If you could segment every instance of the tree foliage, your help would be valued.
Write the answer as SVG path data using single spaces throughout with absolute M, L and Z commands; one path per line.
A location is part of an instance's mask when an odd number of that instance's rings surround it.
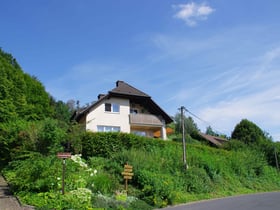
M 40 120 L 53 115 L 53 110 L 50 104 L 50 96 L 46 91 L 42 83 L 35 78 L 23 72 L 16 60 L 11 54 L 6 53 L 0 49 L 0 122 L 5 122 L 19 118 L 29 120 Z
M 214 131 L 211 126 L 208 126 L 206 129 L 206 134 L 209 135 L 215 136 L 219 136 L 219 134 Z
M 257 125 L 250 121 L 246 119 L 242 119 L 240 123 L 236 125 L 233 132 L 232 133 L 232 139 L 236 139 L 241 141 L 245 143 L 246 144 L 257 144 L 261 143 L 261 141 L 265 139 L 265 137 L 264 133 Z
M 1 165 L 5 164 L 10 161 L 16 158 L 26 158 L 36 151 L 44 155 L 53 154 L 58 151 L 63 151 L 62 145 L 66 140 L 66 132 L 68 129 L 71 113 L 73 110 L 68 105 L 61 101 L 57 101 L 47 93 L 42 83 L 35 77 L 24 73 L 20 66 L 12 55 L 5 52 L 0 47 L 0 147 Z
M 192 118 L 193 117 L 185 117 L 185 116 L 183 117 L 184 121 L 184 125 L 186 134 L 192 135 L 193 134 L 197 133 L 199 129 L 198 128 L 196 124 Z M 182 133 L 182 118 L 180 113 L 177 113 L 174 118 L 175 124 L 175 132 L 178 133 Z
M 232 134 L 232 139 L 235 139 L 242 142 L 246 145 L 250 147 L 251 150 L 256 150 L 260 154 L 264 154 L 268 163 L 273 166 L 277 166 L 277 160 L 279 157 L 279 152 L 280 150 L 279 145 L 272 141 L 272 137 L 266 132 L 262 131 L 256 124 L 246 119 L 242 119 L 241 122 L 236 125 L 234 130 Z

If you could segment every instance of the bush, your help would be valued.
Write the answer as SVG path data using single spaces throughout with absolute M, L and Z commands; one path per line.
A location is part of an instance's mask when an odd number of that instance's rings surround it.
M 145 201 L 151 205 L 154 205 L 158 207 L 164 207 L 172 203 L 171 198 L 172 193 L 175 189 L 174 187 L 176 186 L 175 181 L 170 175 L 157 173 L 148 171 L 149 170 L 141 170 L 143 171 L 138 171 L 136 175 L 135 173 L 135 178 L 142 189 L 142 194 L 141 198 Z
M 119 186 L 118 181 L 113 177 L 115 176 L 110 176 L 109 174 L 101 173 L 100 175 L 100 173 L 95 176 L 94 176 L 92 180 L 92 184 L 91 184 L 87 187 L 93 191 L 91 192 L 98 193 L 107 194 L 112 194 L 118 189 L 117 187 Z
M 213 189 L 213 185 L 210 178 L 204 169 L 200 168 L 191 168 L 186 171 L 185 180 L 186 184 L 185 184 L 187 192 L 200 194 L 201 193 L 208 193 L 212 191 Z
M 57 168 L 61 168 L 61 162 L 57 158 L 52 156 L 48 157 L 44 157 L 38 153 L 29 158 L 25 160 L 20 160 L 12 162 L 4 171 L 6 177 L 11 186 L 13 191 L 41 192 L 45 192 L 53 190 L 58 190 L 57 177 L 61 177 L 60 172 Z
M 83 157 L 87 159 L 94 156 L 110 158 L 114 155 L 118 153 L 119 151 L 133 148 L 138 149 L 144 149 L 147 151 L 152 151 L 159 148 L 163 148 L 168 146 L 171 142 L 162 141 L 162 140 L 148 138 L 137 136 L 133 134 L 122 133 L 118 132 L 109 132 L 105 133 L 101 132 L 102 133 L 94 132 L 96 133 L 90 132 L 86 132 L 82 137 L 82 153 Z
M 145 202 L 141 200 L 138 200 L 138 199 L 134 201 L 129 205 L 128 209 L 131 210 L 152 210 L 153 208 L 153 207 L 149 205 Z
M 238 151 L 231 153 L 231 155 L 228 164 L 229 162 L 229 167 L 233 174 L 238 176 L 239 177 L 252 178 L 257 177 L 262 175 L 264 168 L 267 164 L 265 160 L 264 155 L 259 153 L 256 151 L 247 149 L 247 150 Z

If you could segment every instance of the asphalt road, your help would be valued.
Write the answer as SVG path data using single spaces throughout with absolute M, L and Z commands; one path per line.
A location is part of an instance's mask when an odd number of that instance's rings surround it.
M 164 210 L 280 210 L 280 192 L 270 192 L 268 193 L 263 193 L 246 195 L 229 197 L 225 198 L 198 202 L 194 203 L 190 203 L 185 205 L 181 205 L 172 207 L 164 208 Z

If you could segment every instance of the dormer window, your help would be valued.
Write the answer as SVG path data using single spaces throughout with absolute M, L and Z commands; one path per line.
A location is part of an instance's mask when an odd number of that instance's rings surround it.
M 120 111 L 120 105 L 119 104 L 111 103 L 105 103 L 105 112 L 119 113 Z

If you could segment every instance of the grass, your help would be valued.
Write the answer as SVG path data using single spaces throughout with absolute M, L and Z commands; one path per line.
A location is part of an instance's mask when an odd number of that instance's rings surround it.
M 81 188 L 87 193 L 91 192 L 93 196 L 78 207 L 82 209 L 84 204 L 88 208 L 108 208 L 131 209 L 133 204 L 133 209 L 137 209 L 137 205 L 147 209 L 164 207 L 168 205 L 172 205 L 200 200 L 250 193 L 280 190 L 280 175 L 276 168 L 269 166 L 263 156 L 250 149 L 228 150 L 213 148 L 199 143 L 187 144 L 187 161 L 189 168 L 184 170 L 182 158 L 182 147 L 180 143 L 172 142 L 158 142 L 147 140 L 142 147 L 140 143 L 136 146 L 128 148 L 117 145 L 123 149 L 113 152 L 107 157 L 100 157 L 97 148 L 93 151 L 98 155 L 90 156 L 87 161 L 87 167 L 67 160 L 66 190 L 73 193 L 66 196 L 53 196 L 59 194 L 61 188 L 57 183 L 57 174 L 60 161 L 53 157 L 36 156 L 35 160 L 29 159 L 11 163 L 4 171 L 15 193 L 19 195 L 26 203 L 33 205 L 43 205 L 61 210 L 66 207 L 75 207 L 75 203 L 80 201 Z M 135 198 L 135 203 L 127 203 L 116 196 L 116 192 L 124 192 L 124 182 L 121 173 L 126 162 L 133 166 L 133 179 L 129 181 L 128 196 Z M 38 183 L 36 189 L 33 183 Z M 36 177 L 37 172 L 42 175 Z M 49 185 L 50 181 L 56 185 Z M 105 150 L 101 146 L 100 151 Z M 29 177 L 28 183 L 25 177 Z M 96 174 L 91 173 L 96 170 Z M 33 170 L 25 170 L 28 168 Z

